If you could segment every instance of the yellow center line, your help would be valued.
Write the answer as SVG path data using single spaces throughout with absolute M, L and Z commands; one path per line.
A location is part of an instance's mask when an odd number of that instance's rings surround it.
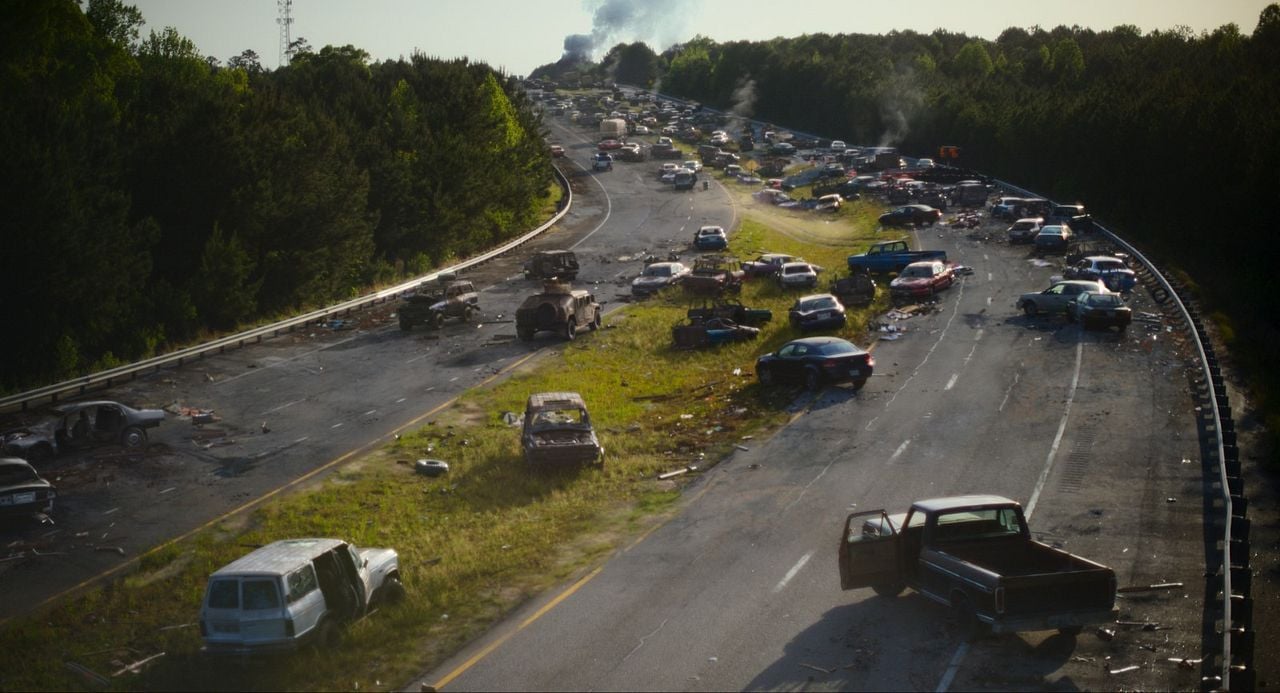
M 499 647 L 512 637 L 519 633 L 558 605 L 587 583 L 602 571 L 604 566 L 599 566 L 586 575 L 527 618 L 514 629 L 498 638 L 441 679 L 433 686 L 434 690 L 439 690 L 464 673 Z
M 346 461 L 352 457 L 370 450 L 378 445 L 386 442 L 386 435 L 381 435 L 367 443 L 346 453 L 319 467 L 223 514 L 193 529 L 159 544 L 114 567 L 97 574 L 43 600 L 27 613 L 38 611 L 50 604 L 137 564 L 144 558 L 185 540 L 223 521 L 263 503 L 267 500 L 308 480 Z M 405 430 L 432 416 L 456 402 L 458 398 L 453 397 L 391 431 L 392 434 Z M 475 386 L 482 387 L 541 353 L 537 351 L 527 355 L 498 371 Z M 0 619 L 1 626 L 13 619 L 26 614 L 19 614 Z

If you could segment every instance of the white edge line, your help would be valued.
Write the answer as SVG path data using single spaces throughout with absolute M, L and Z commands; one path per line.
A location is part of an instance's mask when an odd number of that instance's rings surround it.
M 1083 343 L 1077 343 L 1075 367 L 1063 414 L 1056 434 L 1047 456 L 1044 467 L 1038 479 L 1024 513 L 1025 519 L 1029 521 L 1035 509 L 1038 499 L 1050 473 L 1058 449 L 1065 431 L 1075 393 L 1078 385 L 1081 368 Z
M 969 646 L 968 642 L 961 642 L 953 656 L 946 670 L 934 693 L 945 693 L 948 689 L 954 679 L 960 665 L 967 653 Z
M 789 570 L 771 591 L 776 594 L 786 587 L 786 586 L 804 566 L 812 556 L 813 552 L 811 551 L 800 558 L 798 562 Z

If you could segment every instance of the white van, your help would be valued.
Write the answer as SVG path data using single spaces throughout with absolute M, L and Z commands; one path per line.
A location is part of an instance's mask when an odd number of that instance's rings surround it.
M 397 601 L 404 595 L 398 572 L 398 556 L 393 549 L 360 549 L 340 539 L 292 539 L 266 545 L 216 571 L 209 578 L 200 618 L 200 627 L 206 652 L 240 654 L 293 649 L 312 640 L 324 646 L 334 646 L 341 642 L 342 626 L 365 615 L 373 603 Z

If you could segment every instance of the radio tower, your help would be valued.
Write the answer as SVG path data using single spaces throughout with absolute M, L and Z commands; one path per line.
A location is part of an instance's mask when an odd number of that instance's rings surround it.
M 290 55 L 291 33 L 290 27 L 293 22 L 290 13 L 293 0 L 277 0 L 278 12 L 277 24 L 280 28 L 278 66 L 283 67 L 288 65 Z

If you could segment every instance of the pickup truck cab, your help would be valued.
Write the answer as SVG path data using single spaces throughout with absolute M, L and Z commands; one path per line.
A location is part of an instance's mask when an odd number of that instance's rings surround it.
M 1115 620 L 1116 575 L 1110 568 L 1032 540 L 1020 503 L 994 495 L 972 495 L 918 501 L 904 514 L 888 515 L 882 509 L 848 515 L 839 544 L 839 566 L 842 590 L 870 587 L 883 596 L 895 596 L 908 586 L 934 602 L 950 607 L 962 632 L 971 637 L 986 629 L 998 633 L 1056 629 L 1065 634 L 1077 634 L 1087 625 Z
M 941 250 L 919 251 L 911 251 L 906 240 L 886 241 L 873 244 L 866 253 L 853 255 L 846 258 L 850 271 L 881 272 L 898 272 L 913 262 L 934 261 L 947 262 L 946 252 Z

